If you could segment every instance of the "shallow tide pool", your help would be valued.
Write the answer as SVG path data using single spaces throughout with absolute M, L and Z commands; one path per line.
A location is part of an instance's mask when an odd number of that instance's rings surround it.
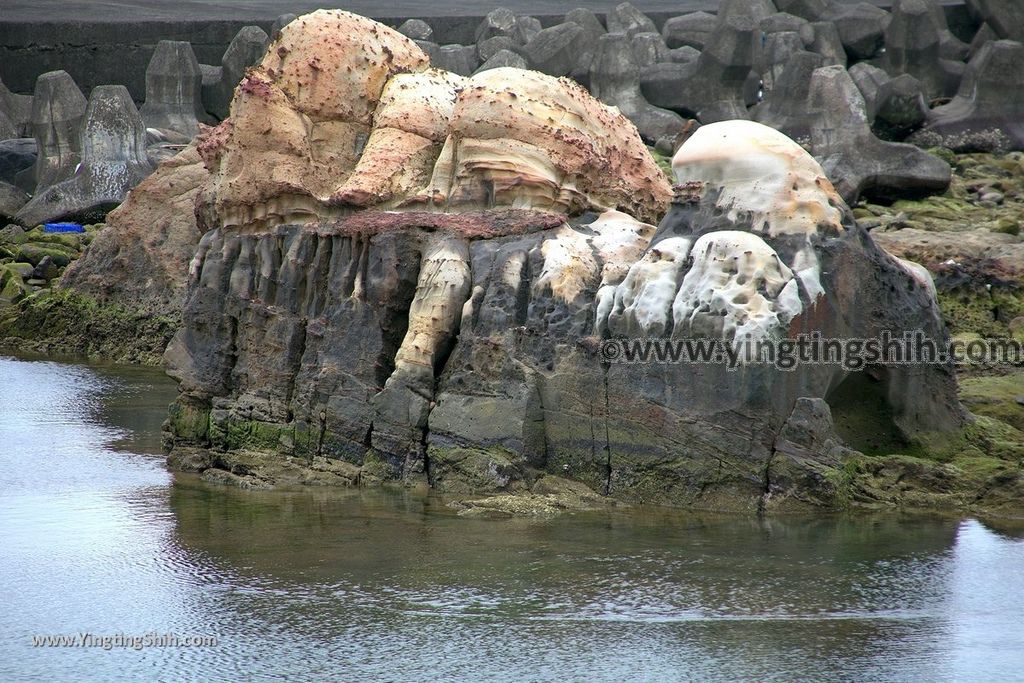
M 1024 681 L 1024 526 L 931 515 L 863 515 L 755 519 L 652 509 L 582 513 L 551 519 L 468 520 L 457 516 L 440 498 L 396 490 L 317 490 L 250 492 L 207 485 L 195 477 L 166 471 L 158 434 L 175 386 L 157 370 L 0 358 L 0 681 L 329 681 Z M 114 638 L 210 636 L 217 643 L 194 647 L 139 647 Z M 45 636 L 68 636 L 73 645 L 43 646 Z

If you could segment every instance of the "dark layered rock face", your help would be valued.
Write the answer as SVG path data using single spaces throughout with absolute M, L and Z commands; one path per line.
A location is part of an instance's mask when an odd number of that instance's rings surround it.
M 628 500 L 727 509 L 835 504 L 839 469 L 851 443 L 843 446 L 833 422 L 856 420 L 857 412 L 884 405 L 888 429 L 909 444 L 958 431 L 964 423 L 950 366 L 875 365 L 865 375 L 834 366 L 804 366 L 790 372 L 754 363 L 731 371 L 723 364 L 618 364 L 601 355 L 602 343 L 614 338 L 716 336 L 729 340 L 733 322 L 778 338 L 816 330 L 824 337 L 863 337 L 917 330 L 938 341 L 946 338 L 930 281 L 919 269 L 885 254 L 853 220 L 814 162 L 798 146 L 768 137 L 760 150 L 757 135 L 779 134 L 752 123 L 734 122 L 701 128 L 675 158 L 679 179 L 735 177 L 735 182 L 687 181 L 657 231 L 618 212 L 572 218 L 531 209 L 440 214 L 420 212 L 361 213 L 337 220 L 252 231 L 218 228 L 205 234 L 192 266 L 182 329 L 168 350 L 167 361 L 182 390 L 168 424 L 178 448 L 199 445 L 228 453 L 260 449 L 302 459 L 346 462 L 358 469 L 358 482 L 426 483 L 444 492 L 525 491 L 544 473 L 573 478 L 600 492 Z M 752 188 L 737 170 L 746 159 L 790 161 L 787 169 Z M 706 155 L 725 141 L 737 149 L 736 167 Z M 731 301 L 718 311 L 700 284 L 709 280 Z M 806 216 L 779 211 L 789 200 L 813 207 Z

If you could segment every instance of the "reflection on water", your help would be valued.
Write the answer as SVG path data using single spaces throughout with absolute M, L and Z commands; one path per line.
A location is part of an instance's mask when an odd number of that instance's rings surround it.
M 159 454 L 158 428 L 174 390 L 169 381 L 150 370 L 72 365 L 0 358 L 0 602 L 0 680 L 473 680 L 950 681 L 1009 680 L 1019 676 L 1024 642 L 1024 544 L 1013 530 L 994 532 L 977 521 L 923 516 L 874 516 L 759 520 L 654 510 L 589 513 L 548 520 L 482 520 L 456 517 L 439 499 L 395 491 L 336 491 L 247 492 L 208 486 L 194 477 L 168 475 Z M 32 634 L 215 634 L 217 647 L 181 649 L 32 648 Z

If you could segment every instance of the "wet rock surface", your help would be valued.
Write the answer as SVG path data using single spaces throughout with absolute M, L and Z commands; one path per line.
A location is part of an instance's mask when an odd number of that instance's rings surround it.
M 622 500 L 756 511 L 916 504 L 989 502 L 1013 506 L 1012 471 L 1023 442 L 1007 399 L 1016 375 L 989 386 L 983 372 L 960 393 L 982 421 L 961 411 L 952 367 L 875 366 L 862 373 L 817 367 L 786 373 L 758 365 L 734 373 L 717 366 L 603 364 L 599 343 L 617 337 L 771 338 L 811 329 L 837 336 L 869 336 L 883 329 L 922 329 L 942 340 L 944 321 L 955 335 L 1014 335 L 1021 329 L 1019 190 L 1011 151 L 1022 147 L 1015 91 L 1019 46 L 1000 3 L 974 3 L 984 22 L 971 45 L 953 34 L 938 3 L 902 0 L 889 12 L 867 4 L 724 2 L 717 15 L 687 15 L 658 24 L 627 3 L 600 17 L 575 9 L 554 25 L 499 8 L 476 27 L 472 44 L 437 45 L 430 24 L 410 20 L 396 31 L 344 12 L 322 12 L 240 32 L 218 67 L 198 65 L 189 44 L 161 44 L 154 56 L 142 119 L 121 91 L 98 89 L 86 100 L 67 74 L 43 78 L 35 100 L 1 90 L 0 212 L 26 224 L 0 232 L 0 336 L 47 347 L 31 332 L 47 326 L 89 353 L 111 349 L 71 331 L 105 307 L 92 335 L 124 346 L 121 358 L 153 360 L 181 322 L 167 358 L 183 389 L 168 424 L 173 462 L 212 481 L 253 488 L 295 484 L 368 485 L 395 481 L 475 497 L 458 503 L 463 515 L 549 514 Z M 33 224 L 63 216 L 108 223 L 80 238 L 46 236 Z M 675 158 L 676 198 L 641 140 Z M 812 152 L 824 168 L 792 142 L 743 118 L 771 124 Z M 33 125 L 33 148 L 19 139 Z
M 546 200 L 522 182 L 493 191 L 485 205 L 453 184 L 440 189 L 446 212 L 416 211 L 399 200 L 398 211 L 320 215 L 278 225 L 242 208 L 256 197 L 269 207 L 287 186 L 268 186 L 257 195 L 239 195 L 229 182 L 230 154 L 248 154 L 243 135 L 264 109 L 238 105 L 225 141 L 202 152 L 213 168 L 207 204 L 218 218 L 201 240 L 190 275 L 182 329 L 166 354 L 183 391 L 169 427 L 174 442 L 232 451 L 274 450 L 296 458 L 332 457 L 359 468 L 361 482 L 426 483 L 442 491 L 527 493 L 541 473 L 568 477 L 601 494 L 629 500 L 753 510 L 835 500 L 825 485 L 808 499 L 803 482 L 837 467 L 837 456 L 819 453 L 829 422 L 794 410 L 799 398 L 826 399 L 845 374 L 840 370 L 807 370 L 796 384 L 771 367 L 732 374 L 720 366 L 626 366 L 602 363 L 594 351 L 602 336 L 623 333 L 767 338 L 813 319 L 836 335 L 906 326 L 944 335 L 932 294 L 903 264 L 884 254 L 857 225 L 812 158 L 789 139 L 757 123 L 731 122 L 701 127 L 677 152 L 673 166 L 681 194 L 658 228 L 642 221 L 645 202 L 660 197 L 645 172 L 624 176 L 634 203 L 596 213 L 594 198 L 609 190 L 580 178 L 572 184 L 592 199 L 582 203 Z M 891 398 L 894 431 L 909 439 L 960 428 L 963 421 L 950 368 L 906 371 L 889 366 L 878 370 L 879 383 L 918 388 Z M 490 101 L 490 80 L 449 99 L 411 99 L 399 130 L 439 138 Z M 425 93 L 444 93 L 445 76 L 425 72 L 416 51 L 399 42 L 391 49 L 395 59 L 408 59 L 414 73 L 391 76 L 395 83 L 424 81 Z M 374 134 L 385 128 L 392 96 L 385 89 L 353 101 L 343 120 L 357 122 L 361 111 L 376 107 Z M 562 101 L 559 86 L 541 79 L 521 81 L 517 98 L 548 103 Z M 644 151 L 634 130 L 620 145 L 595 147 L 603 164 Z M 503 129 L 502 154 L 518 150 L 518 130 L 532 130 L 532 106 Z M 771 483 L 776 437 L 788 422 L 786 475 Z M 364 154 L 343 182 L 349 187 L 378 172 Z M 333 101 L 328 91 L 306 95 L 300 106 L 325 114 Z M 318 21 L 359 21 L 338 13 L 322 13 L 303 29 L 315 35 Z M 292 51 L 306 50 L 301 27 L 281 40 Z M 569 152 L 553 141 L 543 147 L 565 169 Z M 757 186 L 741 169 L 752 163 L 766 175 Z M 395 199 L 422 194 L 412 185 L 392 187 Z M 727 285 L 727 303 L 712 296 L 715 282 Z M 470 156 L 467 134 L 451 158 Z M 851 292 L 839 283 L 850 281 L 874 283 Z M 268 89 L 292 87 L 270 76 Z M 594 133 L 582 127 L 576 147 Z M 744 253 L 744 264 L 724 265 Z M 779 210 L 795 202 L 800 212 Z

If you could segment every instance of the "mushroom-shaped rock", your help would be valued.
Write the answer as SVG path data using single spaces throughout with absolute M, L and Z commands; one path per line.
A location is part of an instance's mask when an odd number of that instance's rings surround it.
M 225 225 L 243 225 L 256 220 L 268 224 L 311 218 L 328 211 L 321 204 L 348 179 L 370 134 L 374 114 L 388 79 L 397 73 L 423 71 L 427 65 L 427 57 L 410 39 L 374 21 L 341 11 L 323 10 L 300 17 L 286 26 L 262 62 L 245 76 L 233 99 L 230 119 L 221 125 L 222 133 L 200 148 L 213 169 L 215 210 Z
M 466 211 L 503 207 L 532 208 L 574 214 L 587 210 L 617 208 L 649 220 L 660 214 L 670 195 L 669 187 L 645 149 L 635 129 L 620 113 L 599 103 L 574 82 L 514 68 L 488 69 L 467 80 L 453 73 L 427 69 L 426 55 L 408 38 L 375 22 L 343 12 L 323 10 L 301 17 L 288 25 L 261 64 L 249 72 L 236 93 L 231 116 L 199 147 L 212 172 L 210 206 L 220 225 L 254 229 L 339 216 L 365 208 Z
M 784 134 L 755 122 L 730 121 L 701 127 L 675 154 L 671 164 L 678 184 L 713 184 L 715 189 L 713 201 L 716 208 L 727 213 L 732 222 L 740 218 L 754 230 L 771 236 L 792 235 L 839 234 L 842 230 L 844 204 L 816 161 L 802 148 Z
M 152 172 L 145 145 L 146 133 L 142 120 L 125 86 L 98 86 L 91 94 L 83 123 L 81 142 L 82 150 L 80 167 L 72 177 L 36 193 L 31 200 L 18 212 L 17 220 L 27 226 L 63 218 L 74 218 L 95 222 L 103 219 L 106 213 L 122 202 L 128 192 Z
M 451 121 L 451 132 L 438 158 L 426 195 L 431 203 L 459 210 L 489 208 L 497 206 L 529 207 L 574 214 L 584 210 L 618 208 L 642 220 L 652 220 L 660 213 L 668 196 L 666 182 L 646 153 L 641 154 L 642 144 L 634 128 L 617 112 L 600 104 L 575 83 L 529 71 L 497 69 L 474 75 L 458 95 Z
M 909 144 L 885 142 L 876 137 L 869 127 L 864 99 L 846 70 L 836 65 L 817 69 L 812 78 L 809 99 L 810 109 L 815 115 L 812 131 L 812 150 L 846 201 L 853 201 L 862 194 L 883 198 L 914 197 L 945 191 L 951 180 L 951 169 L 946 162 Z
M 686 505 L 729 490 L 749 509 L 766 504 L 778 463 L 823 482 L 839 471 L 834 449 L 793 459 L 797 450 L 835 444 L 825 404 L 848 378 L 848 368 L 810 363 L 791 372 L 752 362 L 733 373 L 722 362 L 619 365 L 596 353 L 605 336 L 619 334 L 781 341 L 802 330 L 840 339 L 919 329 L 942 344 L 946 335 L 933 295 L 919 273 L 881 251 L 853 218 L 814 159 L 786 136 L 751 121 L 731 121 L 701 127 L 677 151 L 673 167 L 680 185 L 670 211 L 654 229 L 670 190 L 627 119 L 568 80 L 505 67 L 465 78 L 428 69 L 414 45 L 401 35 L 339 12 L 318 13 L 293 21 L 278 40 L 302 55 L 297 65 L 260 64 L 239 90 L 230 119 L 199 141 L 213 178 L 196 193 L 205 233 L 192 260 L 181 329 L 165 357 L 183 392 L 177 407 L 195 411 L 209 428 L 203 437 L 227 454 L 252 445 L 250 434 L 287 434 L 280 447 L 299 457 L 327 456 L 362 468 L 362 478 L 423 482 L 447 490 L 516 490 L 537 470 L 559 473 L 620 496 Z M 892 429 L 907 439 L 957 430 L 964 424 L 950 367 L 880 364 L 871 370 L 879 385 L 869 399 L 889 405 Z M 354 69 L 295 92 L 286 71 L 375 30 L 378 38 L 321 57 L 322 69 Z M 322 122 L 343 123 L 366 137 L 311 133 Z M 319 21 L 361 30 L 331 31 L 332 41 L 317 41 Z M 326 142 L 342 139 L 335 158 L 318 170 Z M 386 65 L 375 61 L 383 41 L 392 54 Z M 176 423 L 175 438 L 195 441 Z M 430 174 L 419 190 L 413 177 Z M 243 421 L 252 430 L 227 429 Z
M 682 195 L 661 224 L 646 255 L 635 263 L 614 294 L 612 306 L 598 306 L 596 329 L 632 336 L 714 337 L 730 340 L 771 338 L 786 330 L 789 322 L 823 293 L 819 260 L 813 246 L 826 239 L 843 235 L 846 207 L 812 156 L 784 135 L 757 122 L 731 121 L 702 126 L 682 145 L 673 159 L 673 171 Z
M 212 119 L 205 112 L 202 102 L 202 73 L 191 46 L 188 42 L 164 40 L 159 42 L 146 70 L 146 100 L 140 111 L 147 128 L 168 129 L 192 137 L 197 133 L 199 122 L 211 123 Z

